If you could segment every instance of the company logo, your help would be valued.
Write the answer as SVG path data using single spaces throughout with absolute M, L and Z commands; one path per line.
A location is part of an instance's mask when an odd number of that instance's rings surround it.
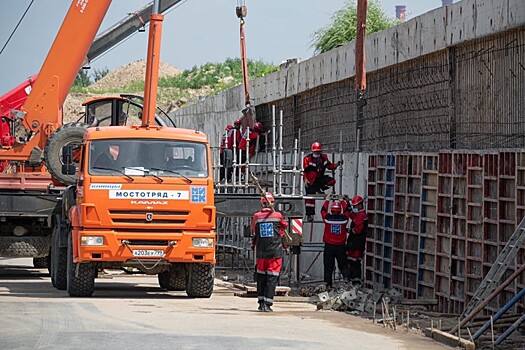
M 98 183 L 94 183 L 90 185 L 90 189 L 93 190 L 108 190 L 121 189 L 122 185 L 123 184 L 108 184 Z
M 151 199 L 174 200 L 189 200 L 189 195 L 188 191 L 166 191 L 144 190 L 139 189 L 135 190 L 109 190 L 109 199 Z
M 146 213 L 146 221 L 149 222 L 153 221 L 153 214 L 151 213 Z
M 168 201 L 145 201 L 139 200 L 137 201 L 133 200 L 129 203 L 132 205 L 168 205 Z
M 196 203 L 206 203 L 206 187 L 192 187 L 191 190 L 191 202 Z

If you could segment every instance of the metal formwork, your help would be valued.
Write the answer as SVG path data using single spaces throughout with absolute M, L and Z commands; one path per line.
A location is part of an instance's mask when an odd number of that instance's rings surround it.
M 516 150 L 480 151 L 444 151 L 436 153 L 411 153 L 377 154 L 369 156 L 368 208 L 370 217 L 370 232 L 367 247 L 365 274 L 367 284 L 374 287 L 399 288 L 407 298 L 437 298 L 440 311 L 460 314 L 475 292 L 525 214 L 525 150 Z M 500 308 L 525 286 L 525 276 L 521 275 L 502 292 L 500 296 L 487 306 L 487 311 L 494 311 Z M 524 261 L 523 248 L 510 264 L 502 280 L 511 275 Z M 517 304 L 514 311 L 523 311 L 523 304 Z

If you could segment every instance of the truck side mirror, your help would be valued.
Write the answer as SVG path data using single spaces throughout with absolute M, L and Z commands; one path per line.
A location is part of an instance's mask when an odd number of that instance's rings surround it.
M 69 175 L 75 175 L 77 170 L 76 171 L 76 166 L 73 162 L 73 150 L 79 145 L 67 145 L 62 148 L 62 174 Z

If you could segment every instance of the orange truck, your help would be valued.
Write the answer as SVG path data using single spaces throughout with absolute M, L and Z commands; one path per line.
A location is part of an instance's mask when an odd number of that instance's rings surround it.
M 209 297 L 213 290 L 215 255 L 215 212 L 210 147 L 206 136 L 197 131 L 175 128 L 155 114 L 161 31 L 163 16 L 159 14 L 159 0 L 155 1 L 150 25 L 144 101 L 134 113 L 139 120 L 132 121 L 128 107 L 138 107 L 128 97 L 87 101 L 84 123 L 62 124 L 62 105 L 108 8 L 112 0 L 74 0 L 36 80 L 21 85 L 17 93 L 8 94 L 12 103 L 1 106 L 0 141 L 0 158 L 4 165 L 0 180 L 0 256 L 15 257 L 30 256 L 47 261 L 54 287 L 67 290 L 69 296 L 91 296 L 95 289 L 94 281 L 98 271 L 107 268 L 135 268 L 147 274 L 157 274 L 160 286 L 169 290 L 185 290 L 190 297 Z M 15 105 L 23 100 L 20 110 L 13 110 L 4 107 Z M 29 94 L 26 98 L 21 95 L 22 91 Z

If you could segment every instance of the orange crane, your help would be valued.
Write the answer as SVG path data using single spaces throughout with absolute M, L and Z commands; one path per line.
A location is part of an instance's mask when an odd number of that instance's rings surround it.
M 246 44 L 245 25 L 245 21 L 244 19 L 247 15 L 247 8 L 245 4 L 244 0 L 239 0 L 236 9 L 236 14 L 240 21 L 240 56 L 242 73 L 243 77 L 244 99 L 244 103 L 245 107 L 242 111 L 243 117 L 242 119 L 243 123 L 243 128 L 247 127 L 252 128 L 254 123 L 254 119 L 255 114 L 253 109 L 251 105 L 249 89 L 249 79 L 248 64 Z

